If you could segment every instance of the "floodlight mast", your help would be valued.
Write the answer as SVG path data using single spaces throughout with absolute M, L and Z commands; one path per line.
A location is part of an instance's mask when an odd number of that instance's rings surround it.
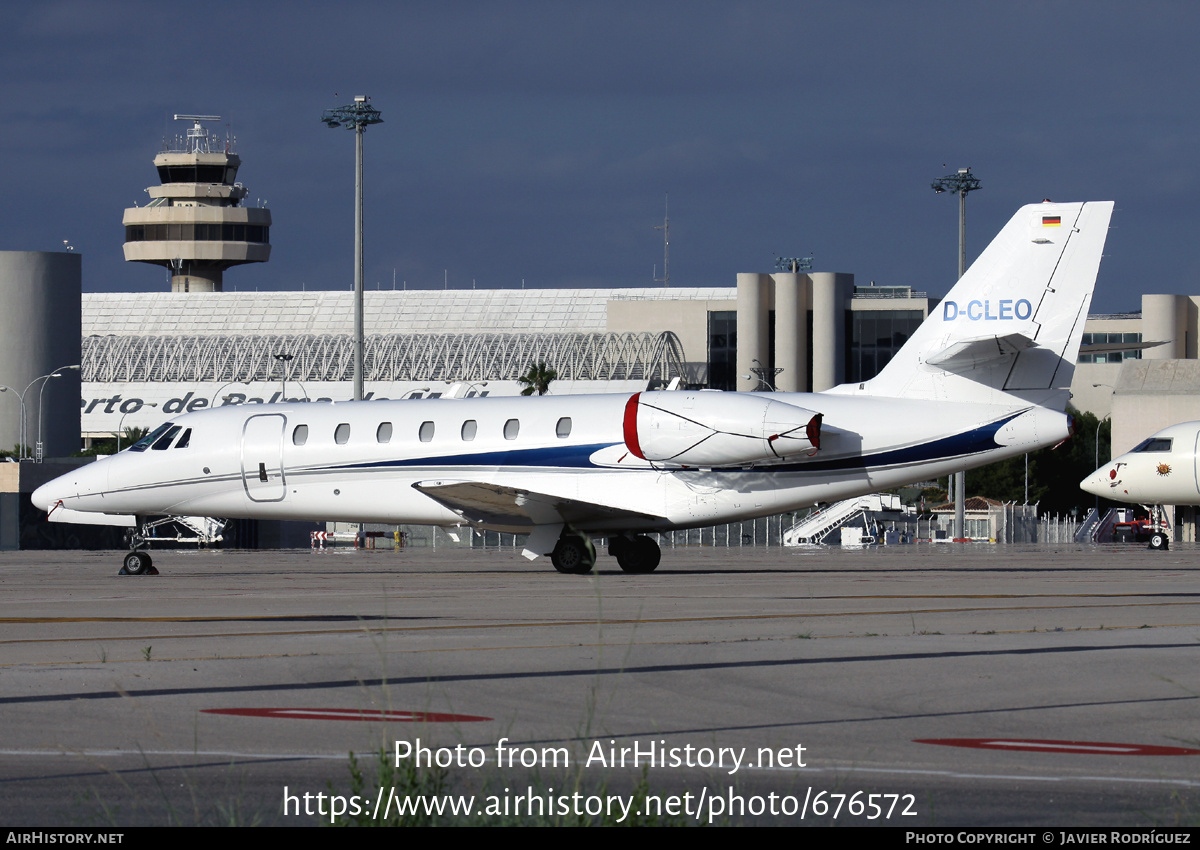
M 364 395 L 364 350 L 365 346 L 363 295 L 363 135 L 367 125 L 383 123 L 380 111 L 371 106 L 366 96 L 355 96 L 354 103 L 324 111 L 321 120 L 331 128 L 343 127 L 355 130 L 356 138 L 355 219 L 355 300 L 354 361 L 354 400 L 362 400 Z
M 959 237 L 958 278 L 961 279 L 965 272 L 966 266 L 965 235 L 965 206 L 967 193 L 981 188 L 981 183 L 971 172 L 971 168 L 959 168 L 956 173 L 949 174 L 933 182 L 931 186 L 937 195 L 948 192 L 958 193 L 959 199 Z M 965 537 L 965 472 L 954 473 L 952 482 L 953 496 L 955 504 L 955 532 L 958 537 Z
M 931 186 L 937 194 L 953 192 L 959 195 L 959 245 L 958 278 L 962 277 L 965 272 L 965 206 L 967 193 L 981 188 L 981 183 L 971 172 L 971 168 L 959 168 L 957 173 L 947 175 L 933 182 Z

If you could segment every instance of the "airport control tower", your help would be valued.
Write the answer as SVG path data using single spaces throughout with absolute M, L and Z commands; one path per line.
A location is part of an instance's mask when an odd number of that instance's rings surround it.
M 230 139 L 213 141 L 202 123 L 220 121 L 220 116 L 175 115 L 174 119 L 193 122 L 185 137 L 171 139 L 154 159 L 161 185 L 149 187 L 150 204 L 124 210 L 125 260 L 161 265 L 172 271 L 171 285 L 174 292 L 221 292 L 224 270 L 234 265 L 268 261 L 270 253 L 269 234 L 271 215 L 267 208 L 240 206 L 248 191 L 236 179 L 241 160 L 233 151 Z

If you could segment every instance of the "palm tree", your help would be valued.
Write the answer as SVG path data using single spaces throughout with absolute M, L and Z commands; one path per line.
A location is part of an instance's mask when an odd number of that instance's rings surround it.
M 517 378 L 517 381 L 525 386 L 521 393 L 526 396 L 536 394 L 540 396 L 546 394 L 550 383 L 557 378 L 557 371 L 547 367 L 544 361 L 540 361 L 535 364 L 531 364 L 525 374 Z

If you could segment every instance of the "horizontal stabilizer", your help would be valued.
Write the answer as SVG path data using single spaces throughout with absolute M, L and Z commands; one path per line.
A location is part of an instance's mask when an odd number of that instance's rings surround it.
M 926 359 L 926 365 L 952 372 L 965 372 L 985 363 L 1013 356 L 1036 345 L 1034 340 L 1022 333 L 1012 333 L 1002 336 L 990 336 L 964 340 L 953 343 L 934 355 Z
M 1116 353 L 1121 353 L 1135 351 L 1142 351 L 1168 344 L 1166 340 L 1158 341 L 1105 343 L 1087 343 L 1080 346 L 1080 355 L 1086 355 Z
M 415 483 L 413 487 L 471 522 L 526 530 L 534 526 L 560 524 L 578 524 L 587 521 L 594 525 L 597 520 L 660 521 L 665 518 L 620 508 L 512 487 L 473 481 L 428 480 Z

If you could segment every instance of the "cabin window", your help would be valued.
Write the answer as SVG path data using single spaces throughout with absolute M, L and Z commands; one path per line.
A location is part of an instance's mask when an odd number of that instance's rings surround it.
M 184 432 L 182 436 L 176 444 L 175 449 L 186 448 L 189 446 L 192 429 L 188 427 Z
M 474 420 L 468 420 L 463 423 L 461 431 L 461 439 L 464 441 L 474 441 L 477 431 L 477 422 Z
M 419 438 L 421 442 L 432 442 L 434 435 L 435 427 L 433 421 L 424 421 L 419 428 Z
M 1173 442 L 1172 438 L 1151 438 L 1146 440 L 1133 451 L 1138 452 L 1163 452 L 1167 453 L 1171 452 Z
M 292 439 L 293 444 L 297 446 L 303 446 L 307 442 L 309 427 L 305 424 L 297 425 L 293 432 Z
M 152 446 L 152 450 L 164 450 L 168 448 L 181 429 L 180 426 L 174 426 L 156 441 Z
M 393 427 L 391 422 L 383 422 L 378 427 L 376 436 L 378 443 L 389 443 L 392 437 Z
M 572 428 L 572 421 L 570 417 L 563 417 L 558 420 L 556 427 L 556 436 L 561 439 L 569 438 Z
M 504 438 L 507 440 L 514 440 L 517 438 L 519 431 L 519 420 L 515 419 L 506 420 L 503 431 Z
M 158 440 L 164 434 L 173 427 L 173 423 L 168 422 L 162 425 L 136 442 L 129 450 L 135 452 L 143 452 Z
M 336 427 L 335 434 L 335 442 L 338 444 L 345 444 L 348 442 L 350 435 L 350 425 L 347 423 L 341 423 Z

